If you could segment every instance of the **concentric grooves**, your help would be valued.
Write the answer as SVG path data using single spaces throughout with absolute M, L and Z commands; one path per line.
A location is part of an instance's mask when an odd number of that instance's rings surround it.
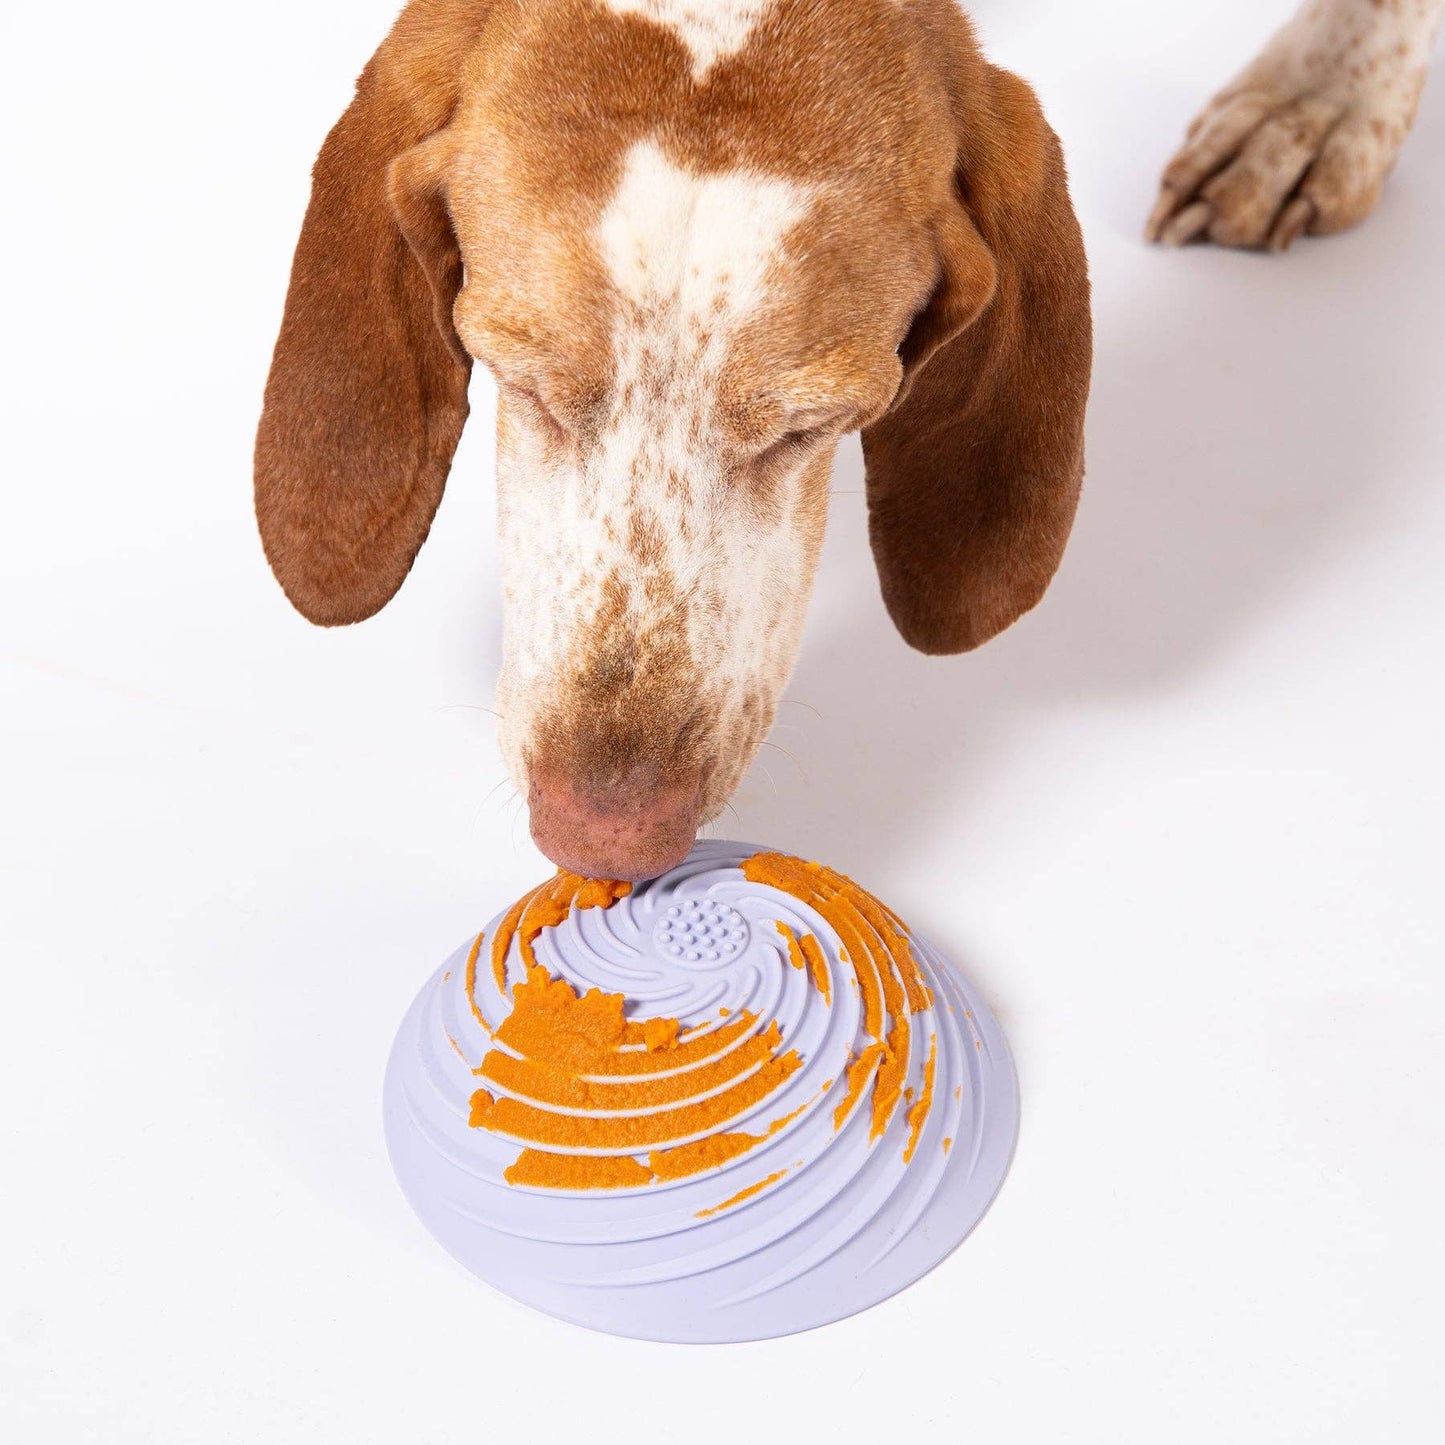
M 387 1080 L 388 1137 L 403 1185 L 428 1226 L 476 1272 L 550 1311 L 615 1331 L 664 1338 L 752 1338 L 846 1314 L 901 1287 L 958 1242 L 986 1208 L 1006 1168 L 1017 1115 L 1013 1079 L 1002 1037 L 977 998 L 891 911 L 838 872 L 779 853 L 702 842 L 678 870 L 637 888 L 558 874 L 491 923 L 421 994 L 398 1038 Z M 658 1324 L 671 1307 L 686 1308 L 691 1324 Z

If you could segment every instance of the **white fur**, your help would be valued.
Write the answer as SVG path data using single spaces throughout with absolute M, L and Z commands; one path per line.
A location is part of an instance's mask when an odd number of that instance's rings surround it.
M 645 652 L 649 635 L 681 618 L 692 658 L 685 686 L 725 716 L 751 696 L 769 716 L 796 649 L 819 539 L 798 504 L 805 458 L 783 482 L 781 512 L 765 523 L 746 488 L 727 476 L 714 407 L 739 325 L 768 305 L 789 272 L 784 237 L 808 209 L 806 190 L 775 177 L 739 172 L 696 176 L 674 164 L 654 143 L 635 145 L 594 239 L 616 291 L 611 412 L 591 453 L 560 462 L 525 420 L 504 415 L 499 458 L 499 488 L 506 615 L 505 664 L 500 688 L 509 760 L 517 769 L 535 709 L 557 702 L 577 640 L 588 638 L 610 576 L 629 588 L 628 630 Z M 664 555 L 644 571 L 629 544 L 632 519 L 648 522 L 665 542 Z M 660 609 L 644 592 L 650 573 L 684 601 Z
M 1285 96 L 1316 95 L 1339 102 L 1340 106 L 1409 127 L 1445 0 L 1307 0 L 1236 80 L 1231 89 L 1257 88 Z
M 674 30 L 692 53 L 694 79 L 700 80 L 717 61 L 742 49 L 759 19 L 773 0 L 603 0 L 607 7 L 619 13 L 640 15 Z

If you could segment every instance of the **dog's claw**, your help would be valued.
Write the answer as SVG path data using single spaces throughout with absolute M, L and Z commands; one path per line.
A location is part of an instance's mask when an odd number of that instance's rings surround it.
M 1166 185 L 1161 188 L 1160 194 L 1151 212 L 1145 227 L 1145 239 L 1151 243 L 1160 241 L 1165 225 L 1178 207 L 1178 197 L 1171 187 Z
M 1300 235 L 1308 229 L 1315 215 L 1315 205 L 1306 197 L 1300 196 L 1290 201 L 1272 230 L 1268 241 L 1269 249 L 1277 253 L 1284 253 Z
M 1214 208 L 1208 201 L 1196 200 L 1186 206 L 1161 227 L 1158 239 L 1165 245 L 1176 247 L 1188 244 L 1207 232 L 1214 218 Z

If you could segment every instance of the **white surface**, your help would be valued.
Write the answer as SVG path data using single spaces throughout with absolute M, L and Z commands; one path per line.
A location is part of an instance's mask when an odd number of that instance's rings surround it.
M 872 1313 L 802 1338 L 724 1351 L 646 1346 L 584 1334 L 488 1294 L 425 1237 L 389 1176 L 377 1108 L 385 1051 L 410 997 L 447 950 L 541 869 L 501 779 L 488 713 L 498 638 L 486 383 L 434 534 L 398 601 L 364 628 L 322 633 L 292 614 L 264 568 L 250 518 L 249 447 L 312 155 L 390 16 L 391 2 L 114 6 L 9 0 L 0 23 L 7 212 L 0 700 L 5 997 L 0 1016 L 0 1436 L 30 1442 L 629 1440 L 657 1428 L 709 1445 L 763 1420 L 785 1438 L 1310 1442 L 1437 1439 L 1445 925 L 1440 863 L 1445 391 L 1445 83 L 1439 71 L 1381 210 L 1363 231 L 1272 258 L 1147 251 L 1137 239 L 1159 167 L 1190 113 L 1288 5 L 988 0 L 978 13 L 995 54 L 1035 78 L 1067 143 L 1095 269 L 1099 342 L 1087 497 L 1062 575 L 1040 611 L 976 656 L 941 663 L 910 655 L 887 628 L 866 554 L 856 452 L 843 460 L 821 584 L 778 744 L 743 789 L 721 831 L 819 855 L 860 878 L 960 960 L 1000 1012 L 1020 1066 L 1025 1121 L 1013 1175 L 980 1231 L 933 1276 Z

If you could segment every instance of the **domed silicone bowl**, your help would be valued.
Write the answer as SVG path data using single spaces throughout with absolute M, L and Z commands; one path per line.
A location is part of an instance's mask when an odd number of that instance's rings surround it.
M 739 1342 L 801 1331 L 852 1314 L 897 1292 L 937 1264 L 971 1232 L 999 1189 L 1011 1159 L 1018 1119 L 1016 1082 L 1004 1037 L 984 1003 L 938 954 L 873 897 L 829 869 L 733 842 L 705 841 L 674 871 L 633 889 L 558 874 L 466 942 L 424 987 L 401 1024 L 383 1087 L 386 1139 L 401 1188 L 428 1231 L 468 1269 L 503 1292 L 560 1318 L 616 1334 L 674 1342 Z

